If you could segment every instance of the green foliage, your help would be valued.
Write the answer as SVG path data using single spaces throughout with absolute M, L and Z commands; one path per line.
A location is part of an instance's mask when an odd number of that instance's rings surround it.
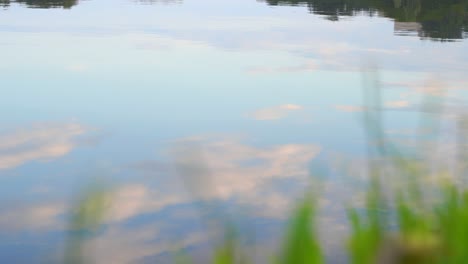
M 368 189 L 366 202 L 364 210 L 349 209 L 348 214 L 351 230 L 348 246 L 350 263 L 359 264 L 385 263 L 406 264 L 417 264 L 468 263 L 468 253 L 465 248 L 468 243 L 468 192 L 459 190 L 453 185 L 447 185 L 441 189 L 440 203 L 424 204 L 425 197 L 417 188 L 423 186 L 416 181 L 411 182 L 406 189 L 399 191 L 393 204 L 394 209 L 388 209 L 389 205 L 385 203 L 378 182 L 373 180 Z M 313 229 L 314 217 L 314 202 L 309 198 L 299 203 L 291 219 L 280 256 L 274 263 L 282 264 L 293 263 L 324 263 L 324 261 L 317 236 Z M 388 224 L 392 221 L 396 221 L 397 227 L 393 229 Z M 232 262 L 214 262 L 218 263 L 234 263 Z
M 213 264 L 245 264 L 250 263 L 244 253 L 241 249 L 241 244 L 237 235 L 237 231 L 233 225 L 227 224 L 224 231 L 224 238 L 223 242 L 220 246 L 215 249 L 213 259 Z
M 109 203 L 109 194 L 102 190 L 92 190 L 85 195 L 83 199 L 79 202 L 77 207 L 73 214 L 71 225 L 72 230 L 79 231 L 93 231 L 97 229 L 102 221 Z
M 106 189 L 101 186 L 93 186 L 84 192 L 81 199 L 79 199 L 71 214 L 68 238 L 66 242 L 66 249 L 64 263 L 75 264 L 80 264 L 87 263 L 84 256 L 83 249 L 83 244 L 89 237 L 93 236 L 102 224 L 104 218 L 111 199 L 110 194 Z
M 468 191 L 462 191 L 451 185 L 441 188 L 442 195 L 440 203 L 424 205 L 418 196 L 411 195 L 412 187 L 405 192 L 401 191 L 397 196 L 395 203 L 395 219 L 391 219 L 391 215 L 378 210 L 378 185 L 372 185 L 368 192 L 368 198 L 364 214 L 359 214 L 356 209 L 350 209 L 348 214 L 351 226 L 351 233 L 348 246 L 351 263 L 361 264 L 372 263 L 410 263 L 415 264 L 422 263 L 426 264 L 459 263 L 468 263 L 468 253 L 465 248 L 468 243 Z M 396 220 L 397 227 L 394 231 L 385 225 L 392 220 Z
M 283 264 L 292 263 L 317 264 L 324 262 L 320 246 L 314 228 L 314 223 L 313 223 L 315 212 L 314 204 L 312 198 L 309 196 L 299 203 L 289 224 L 280 259 L 279 263 Z
M 226 236 L 222 245 L 215 249 L 213 260 L 213 264 L 235 264 L 236 262 L 236 240 L 231 229 L 226 228 L 226 232 L 225 236 Z
M 468 192 L 466 191 L 461 192 L 454 185 L 447 185 L 443 191 L 443 202 L 436 210 L 436 214 L 438 219 L 439 231 L 438 233 L 442 242 L 442 247 L 441 254 L 443 254 L 444 263 L 468 263 L 468 251 L 465 249 L 468 244 Z
M 348 215 L 351 225 L 351 234 L 348 247 L 351 258 L 351 263 L 358 264 L 362 264 L 375 263 L 378 250 L 382 242 L 385 225 L 385 219 L 382 213 L 383 203 L 380 194 L 380 189 L 377 182 L 375 180 L 370 187 L 367 195 L 365 213 L 364 215 L 360 215 L 356 209 L 351 209 L 348 211 Z

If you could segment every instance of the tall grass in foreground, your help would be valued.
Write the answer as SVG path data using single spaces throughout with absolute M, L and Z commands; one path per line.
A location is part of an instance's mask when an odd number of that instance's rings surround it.
M 366 199 L 363 208 L 348 208 L 349 237 L 343 243 L 343 247 L 348 253 L 348 262 L 354 264 L 393 263 L 455 264 L 468 263 L 468 191 L 457 185 L 457 180 L 446 180 L 434 185 L 426 185 L 424 178 L 434 173 L 431 169 L 431 161 L 422 159 L 422 155 L 406 156 L 385 137 L 381 113 L 382 107 L 380 92 L 376 76 L 371 73 L 366 80 L 364 96 L 365 105 L 364 122 L 367 135 L 369 159 L 368 167 L 369 181 L 366 193 Z M 280 247 L 270 261 L 274 264 L 320 264 L 326 262 L 315 227 L 316 211 L 316 197 L 309 194 L 297 203 L 292 213 Z M 236 230 L 229 224 L 231 220 L 224 215 L 220 221 L 226 225 L 223 243 L 213 249 L 212 264 L 243 264 L 252 263 L 242 251 Z M 73 229 L 93 228 L 101 217 L 99 211 L 105 199 L 99 192 L 94 192 L 80 204 L 72 224 Z M 188 158 L 184 157 L 180 170 L 185 174 L 194 174 L 199 177 L 206 172 L 201 162 L 195 162 L 199 167 L 193 168 L 187 165 L 194 162 L 185 162 Z M 436 98 L 425 98 L 422 111 L 440 112 L 440 105 Z M 191 178 L 185 179 L 187 186 L 196 198 L 209 186 L 196 187 L 197 182 Z M 421 131 L 437 131 L 437 119 L 432 120 L 422 120 Z M 387 188 L 383 183 L 395 177 L 404 181 L 397 189 Z M 180 264 L 194 263 L 188 254 L 182 253 L 175 257 L 174 262 Z M 69 249 L 68 257 L 75 263 L 84 263 L 73 251 Z M 74 246 L 81 244 L 75 241 Z M 189 159 L 197 155 L 189 155 Z

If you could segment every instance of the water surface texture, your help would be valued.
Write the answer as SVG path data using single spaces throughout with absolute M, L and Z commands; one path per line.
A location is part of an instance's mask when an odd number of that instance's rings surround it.
M 90 263 L 172 263 L 172 252 L 182 248 L 201 261 L 208 259 L 221 223 L 229 218 L 242 232 L 244 241 L 257 263 L 265 263 L 279 243 L 282 229 L 293 204 L 308 185 L 320 186 L 320 205 L 319 229 L 329 263 L 340 263 L 344 256 L 342 236 L 347 232 L 345 212 L 340 204 L 359 200 L 359 194 L 351 190 L 360 184 L 365 156 L 362 124 L 364 72 L 371 68 L 382 90 L 387 134 L 402 142 L 411 138 L 417 118 L 416 113 L 423 95 L 443 90 L 451 113 L 463 112 L 468 84 L 468 2 L 464 0 L 307 0 L 173 0 L 0 0 L 0 263 L 62 263 L 72 236 L 72 213 L 83 194 L 99 185 L 110 193 L 109 204 L 96 235 L 82 235 L 87 259 Z M 438 155 L 450 155 L 450 137 Z M 325 173 L 319 167 L 324 164 L 336 169 Z M 337 167 L 350 173 L 346 177 Z

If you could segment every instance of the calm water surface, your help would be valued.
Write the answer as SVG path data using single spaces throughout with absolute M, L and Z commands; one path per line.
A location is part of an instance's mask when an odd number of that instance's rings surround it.
M 468 85 L 468 46 L 466 41 L 468 26 L 468 3 L 464 1 L 340 1 L 310 0 L 306 1 L 244 0 L 61 0 L 0 0 L 0 263 L 60 263 L 69 234 L 70 213 L 83 191 L 98 181 L 112 190 L 112 203 L 97 235 L 86 238 L 85 251 L 91 263 L 163 263 L 172 261 L 171 252 L 181 247 L 200 260 L 206 260 L 217 235 L 217 220 L 229 218 L 246 233 L 245 241 L 257 262 L 264 263 L 276 248 L 291 205 L 309 183 L 317 164 L 329 164 L 331 168 L 345 167 L 354 172 L 348 178 L 335 170 L 319 181 L 321 190 L 319 228 L 330 263 L 339 263 L 343 259 L 342 238 L 346 231 L 346 221 L 341 202 L 358 200 L 351 187 L 359 184 L 364 156 L 363 148 L 365 140 L 360 121 L 362 106 L 362 71 L 372 65 L 378 69 L 379 83 L 383 90 L 388 134 L 400 140 L 407 139 L 414 126 L 421 97 L 427 92 L 444 88 L 451 111 L 462 111 Z M 351 159 L 351 166 L 344 161 Z

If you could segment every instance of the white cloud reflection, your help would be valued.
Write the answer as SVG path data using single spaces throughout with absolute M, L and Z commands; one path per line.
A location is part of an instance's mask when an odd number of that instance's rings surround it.
M 112 222 L 120 222 L 145 213 L 156 212 L 166 207 L 167 206 L 187 202 L 189 201 L 186 196 L 182 193 L 163 192 L 163 190 L 153 190 L 143 184 L 128 184 L 117 189 L 114 194 L 112 204 L 108 214 L 107 221 Z
M 66 155 L 75 147 L 74 138 L 85 133 L 85 129 L 82 125 L 71 123 L 73 124 L 55 125 L 36 125 L 30 128 L 24 129 L 19 129 L 10 133 L 0 135 L 0 169 L 6 169 L 15 167 L 34 160 L 46 161 Z
M 22 206 L 15 206 L 15 208 L 3 210 L 0 216 L 0 230 L 5 231 L 35 231 L 58 230 L 64 228 L 64 224 L 59 217 L 65 213 L 66 207 L 64 203 L 56 202 L 54 203 L 45 203 Z
M 108 218 L 108 222 L 120 222 L 147 213 L 155 213 L 168 206 L 189 203 L 196 199 L 221 200 L 233 199 L 242 204 L 253 207 L 262 207 L 265 215 L 282 215 L 278 212 L 285 208 L 291 199 L 274 184 L 276 180 L 287 179 L 297 182 L 307 182 L 309 173 L 308 168 L 309 163 L 320 151 L 320 147 L 313 145 L 287 144 L 264 148 L 259 148 L 243 144 L 235 140 L 226 139 L 213 141 L 205 140 L 181 140 L 172 152 L 176 160 L 177 173 L 180 177 L 174 178 L 174 172 L 164 174 L 178 184 L 184 183 L 186 191 L 178 187 L 165 188 L 151 187 L 141 183 L 130 183 L 115 190 L 113 203 Z M 193 196 L 188 196 L 187 191 Z
M 167 207 L 191 203 L 196 200 L 234 201 L 237 206 L 248 206 L 251 210 L 252 216 L 280 219 L 284 219 L 294 200 L 301 193 L 293 193 L 282 190 L 282 186 L 274 181 L 285 180 L 295 182 L 304 187 L 309 178 L 308 163 L 319 153 L 320 148 L 314 145 L 287 144 L 268 147 L 254 147 L 229 138 L 211 140 L 199 138 L 198 140 L 184 139 L 177 142 L 176 146 L 171 152 L 176 160 L 178 179 L 182 179 L 191 195 L 180 189 L 167 189 L 161 186 L 153 188 L 148 184 L 130 183 L 115 190 L 113 203 L 107 221 L 111 225 L 104 233 L 88 241 L 85 247 L 86 256 L 94 263 L 108 262 L 117 263 L 133 263 L 165 253 L 170 252 L 179 247 L 198 245 L 212 238 L 210 231 L 192 231 L 184 232 L 183 237 L 169 236 L 165 230 L 166 224 L 174 228 L 186 221 L 193 221 L 194 215 L 182 216 L 182 223 L 177 219 L 136 227 L 122 225 L 128 220 L 146 213 L 156 213 Z M 167 177 L 174 179 L 174 173 L 168 173 Z M 162 162 L 155 161 L 158 167 Z M 149 166 L 149 160 L 144 163 Z
M 149 256 L 160 253 L 162 249 L 151 243 L 156 237 L 160 230 L 155 226 L 145 226 L 144 228 L 137 230 L 127 230 L 117 227 L 113 227 L 106 231 L 106 233 L 86 242 L 84 250 L 87 258 L 92 263 L 132 263 L 146 256 Z
M 410 106 L 410 102 L 406 100 L 397 100 L 393 101 L 389 101 L 384 103 L 385 107 L 390 108 L 394 108 L 392 109 L 399 108 L 406 108 Z
M 221 140 L 219 141 L 211 141 L 197 142 L 201 148 L 199 152 L 190 145 L 194 142 L 182 142 L 175 154 L 180 166 L 188 166 L 179 173 L 193 193 L 197 198 L 207 199 L 214 198 L 225 200 L 225 199 L 233 199 L 249 207 L 262 208 L 263 213 L 270 210 L 270 215 L 279 216 L 278 212 L 287 205 L 294 195 L 285 193 L 275 181 L 286 179 L 292 183 L 307 183 L 309 176 L 308 164 L 320 151 L 320 147 L 313 145 L 287 144 L 264 148 L 253 147 L 230 140 Z M 205 168 L 200 170 L 200 165 Z
M 273 67 L 255 67 L 248 70 L 247 72 L 251 74 L 264 74 L 291 73 L 312 72 L 316 70 L 318 70 L 318 66 L 317 62 L 313 61 L 309 61 L 307 62 L 302 64 L 291 66 Z
M 256 120 L 275 120 L 284 118 L 288 116 L 291 112 L 304 109 L 303 108 L 303 107 L 299 105 L 291 104 L 283 104 L 285 105 L 281 105 L 257 110 L 250 114 L 251 117 Z
M 336 110 L 344 112 L 360 112 L 364 111 L 365 108 L 363 106 L 353 105 L 336 105 L 334 106 Z
M 171 241 L 158 239 L 158 235 L 163 231 L 156 223 L 151 225 L 146 225 L 140 228 L 126 229 L 116 226 L 112 226 L 103 234 L 86 242 L 84 249 L 86 253 L 86 259 L 92 263 L 113 263 L 117 264 L 130 263 L 140 263 L 144 257 L 151 257 L 166 252 L 172 252 L 181 247 L 187 247 L 201 242 L 207 238 L 206 234 L 198 233 L 191 233 L 177 241 Z

